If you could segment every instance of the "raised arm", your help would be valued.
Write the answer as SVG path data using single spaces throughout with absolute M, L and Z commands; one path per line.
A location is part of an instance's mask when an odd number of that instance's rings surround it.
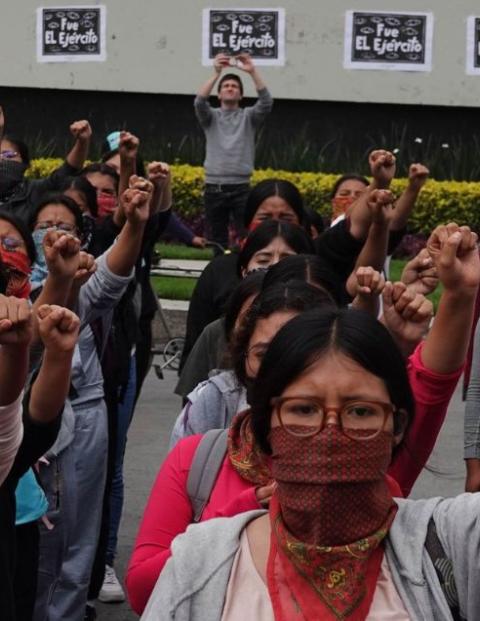
M 63 307 L 44 305 L 37 310 L 37 318 L 40 336 L 44 346 L 44 353 L 39 372 L 32 386 L 29 404 L 29 410 L 30 418 L 37 422 L 44 423 L 52 422 L 62 410 L 70 388 L 70 380 L 71 366 L 74 349 L 78 339 L 80 321 L 73 312 Z
M 396 202 L 395 207 L 392 213 L 390 221 L 390 230 L 397 231 L 404 229 L 406 227 L 410 214 L 414 207 L 418 197 L 429 176 L 429 169 L 425 166 L 419 163 L 415 163 L 410 166 L 409 170 L 408 185 Z
M 136 174 L 136 163 L 138 152 L 140 142 L 138 138 L 129 132 L 125 131 L 121 131 L 119 141 L 120 169 L 120 178 L 118 191 L 118 195 L 121 196 L 128 189 L 130 177 Z M 114 224 L 120 228 L 124 225 L 126 218 L 122 201 L 120 201 L 114 212 L 113 218 Z
M 86 120 L 80 120 L 71 124 L 70 131 L 74 139 L 74 143 L 66 158 L 66 162 L 72 167 L 78 170 L 82 169 L 87 158 L 92 134 L 92 130 L 88 121 Z
M 480 279 L 480 261 L 477 245 L 477 235 L 467 227 L 460 227 L 452 223 L 447 225 L 437 227 L 428 240 L 427 248 L 437 270 L 439 279 L 443 286 L 443 291 L 435 319 L 422 351 L 422 361 L 426 367 L 439 373 L 450 373 L 456 371 L 464 364 L 467 352 L 473 318 L 475 300 Z
M 149 216 L 150 202 L 153 191 L 153 185 L 147 180 L 133 175 L 130 180 L 130 186 L 120 198 L 126 218 L 126 222 L 107 256 L 107 265 L 113 274 L 120 276 L 129 276 L 139 256 L 145 226 Z
M 164 162 L 155 161 L 149 163 L 147 167 L 147 178 L 154 186 L 153 195 L 150 206 L 150 217 L 156 213 L 166 211 L 171 208 L 172 202 L 171 173 L 169 165 Z
M 367 206 L 370 212 L 371 221 L 367 238 L 363 247 L 357 259 L 354 270 L 348 279 L 346 285 L 347 291 L 351 297 L 354 297 L 357 291 L 356 287 L 357 283 L 356 274 L 356 270 L 360 267 L 368 266 L 377 271 L 382 271 L 386 259 L 389 234 L 389 219 L 393 197 L 390 191 L 386 190 L 374 190 L 372 191 L 367 191 Z

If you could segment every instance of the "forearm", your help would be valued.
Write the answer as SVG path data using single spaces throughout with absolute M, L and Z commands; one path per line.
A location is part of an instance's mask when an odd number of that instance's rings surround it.
M 39 341 L 38 326 L 36 316 L 38 310 L 42 305 L 46 304 L 50 305 L 67 306 L 67 303 L 72 285 L 73 279 L 69 277 L 56 277 L 49 273 L 46 279 L 41 292 L 35 301 L 32 308 L 34 321 L 33 322 L 33 334 L 32 345 Z
M 129 183 L 130 177 L 136 173 L 136 159 L 125 157 L 121 157 L 120 166 L 120 177 L 118 191 L 118 195 L 120 198 L 129 187 Z M 122 202 L 120 199 L 118 205 L 113 215 L 113 220 L 116 226 L 120 228 L 125 224 L 126 218 Z
M 367 238 L 371 222 L 372 221 L 371 212 L 368 206 L 368 201 L 369 193 L 374 187 L 370 186 L 366 190 L 352 205 L 349 209 L 346 214 L 350 222 L 350 233 L 355 239 L 363 241 Z
M 40 369 L 31 390 L 29 409 L 30 417 L 37 422 L 48 423 L 54 420 L 62 410 L 70 388 L 70 378 L 73 350 L 66 352 L 52 352 L 46 348 Z
M 108 268 L 115 274 L 119 276 L 129 276 L 138 258 L 141 248 L 143 235 L 145 227 L 145 222 L 137 223 L 126 221 L 116 241 L 108 254 L 106 259 Z
M 257 91 L 259 91 L 266 88 L 266 84 L 265 83 L 256 69 L 254 69 L 251 74 L 251 77 L 255 87 Z
M 219 77 L 219 74 L 215 73 L 201 86 L 197 92 L 197 96 L 207 99 L 209 98 L 212 90 Z
M 17 399 L 24 387 L 27 378 L 29 359 L 29 349 L 28 345 L 4 345 L 0 347 L 0 406 L 5 406 L 11 404 Z
M 455 371 L 464 364 L 467 353 L 473 319 L 476 290 L 465 292 L 458 292 L 444 291 L 440 300 L 437 314 L 422 351 L 422 362 L 427 368 L 440 373 L 449 373 Z
M 150 216 L 155 215 L 153 214 L 166 211 L 171 207 L 172 199 L 171 180 L 169 175 L 168 177 L 164 179 L 163 183 L 154 183 L 154 189 L 150 211 Z
M 385 262 L 388 244 L 388 222 L 380 223 L 373 222 L 370 227 L 367 239 L 361 251 L 358 256 L 354 269 L 347 281 L 346 288 L 349 295 L 354 298 L 356 292 L 356 272 L 359 267 L 370 266 L 377 271 L 381 272 Z
M 90 142 L 91 141 L 87 140 L 77 139 L 74 143 L 71 149 L 66 158 L 66 161 L 69 165 L 78 170 L 82 169 L 87 158 L 89 150 Z
M 393 231 L 403 230 L 407 225 L 410 214 L 414 207 L 419 194 L 417 190 L 408 185 L 397 201 L 394 208 L 390 222 L 390 229 Z

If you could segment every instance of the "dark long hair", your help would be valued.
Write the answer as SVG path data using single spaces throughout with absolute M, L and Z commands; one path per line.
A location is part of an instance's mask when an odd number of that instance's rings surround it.
M 388 330 L 368 313 L 349 309 L 322 308 L 304 313 L 288 322 L 275 336 L 265 354 L 254 385 L 250 401 L 253 431 L 259 446 L 267 453 L 271 452 L 268 439 L 271 420 L 271 399 L 282 394 L 287 387 L 311 365 L 320 359 L 329 351 L 341 352 L 369 372 L 383 380 L 389 393 L 392 404 L 399 410 L 405 411 L 408 416 L 407 428 L 414 414 L 414 401 L 403 357 Z M 394 427 L 398 429 L 401 413 L 394 420 Z
M 224 329 L 227 342 L 229 342 L 233 333 L 234 327 L 242 307 L 248 298 L 259 293 L 262 287 L 262 283 L 266 273 L 259 270 L 248 275 L 240 281 L 231 294 L 228 299 L 225 306 L 224 321 Z
M 245 357 L 248 350 L 249 343 L 258 321 L 264 319 L 277 312 L 290 311 L 301 313 L 311 309 L 318 309 L 326 306 L 330 308 L 334 306 L 331 296 L 324 290 L 301 281 L 290 281 L 286 283 L 278 283 L 261 292 L 246 314 L 240 328 L 234 338 L 231 347 L 233 367 L 237 377 L 244 385 L 248 380 L 245 368 Z
M 118 174 L 114 168 L 104 163 L 95 162 L 88 165 L 81 170 L 79 174 L 82 176 L 86 176 L 90 173 L 99 173 L 103 175 L 111 177 L 115 184 L 116 191 L 118 192 L 118 189 L 120 178 Z
M 59 187 L 59 191 L 63 192 L 69 189 L 72 189 L 82 193 L 85 197 L 88 208 L 93 217 L 97 217 L 98 211 L 97 197 L 96 190 L 86 177 L 82 176 L 78 176 L 74 177 L 69 177 L 64 180 Z
M 339 177 L 335 183 L 330 194 L 330 198 L 333 199 L 338 191 L 341 185 L 346 181 L 351 180 L 355 180 L 363 183 L 366 187 L 370 186 L 367 178 L 359 174 L 355 173 L 348 173 Z
M 277 283 L 283 283 L 293 280 L 300 280 L 312 285 L 321 287 L 329 293 L 337 304 L 341 304 L 342 295 L 337 276 L 328 265 L 318 255 L 303 254 L 286 257 L 279 262 L 268 269 L 263 282 L 262 289 L 263 290 Z
M 36 207 L 29 220 L 29 224 L 30 230 L 33 230 L 36 224 L 39 212 L 48 205 L 62 205 L 71 212 L 75 219 L 76 226 L 80 234 L 82 234 L 84 229 L 84 222 L 81 210 L 73 199 L 63 194 L 55 193 L 45 195 Z
M 302 197 L 297 187 L 292 183 L 283 179 L 273 178 L 261 181 L 252 188 L 248 196 L 245 209 L 244 222 L 246 228 L 248 228 L 254 218 L 256 212 L 263 201 L 273 196 L 277 196 L 283 199 L 291 208 L 296 214 L 301 225 L 304 223 L 305 217 L 303 201 Z
M 311 240 L 303 229 L 296 225 L 274 220 L 267 220 L 250 233 L 239 255 L 237 267 L 238 273 L 240 276 L 243 269 L 246 269 L 249 262 L 255 253 L 269 245 L 274 238 L 281 237 L 287 245 L 298 254 L 309 254 L 313 253 L 313 245 Z

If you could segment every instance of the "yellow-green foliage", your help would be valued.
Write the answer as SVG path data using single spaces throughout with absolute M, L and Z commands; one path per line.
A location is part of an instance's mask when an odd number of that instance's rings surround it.
M 411 216 L 409 228 L 414 231 L 428 233 L 438 224 L 453 221 L 459 224 L 467 224 L 476 230 L 480 230 L 480 183 L 474 182 L 440 181 L 431 180 L 423 188 L 414 211 Z M 252 178 L 253 184 L 267 178 L 275 177 L 289 180 L 297 185 L 304 198 L 306 204 L 325 215 L 330 214 L 330 203 L 329 198 L 332 187 L 339 175 L 306 172 L 302 173 L 266 169 L 255 171 Z M 175 209 L 180 215 L 191 218 L 202 213 L 203 205 L 203 187 L 204 179 L 203 168 L 186 165 L 172 165 L 172 180 Z M 62 163 L 61 159 L 35 159 L 26 175 L 32 178 L 38 178 L 46 176 Z M 404 178 L 393 181 L 392 189 L 396 196 L 400 195 L 407 183 Z

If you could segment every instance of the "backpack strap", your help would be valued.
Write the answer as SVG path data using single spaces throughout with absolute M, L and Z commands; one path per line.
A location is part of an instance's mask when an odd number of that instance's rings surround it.
M 466 621 L 460 614 L 458 594 L 453 571 L 452 561 L 448 558 L 437 533 L 436 526 L 432 517 L 428 524 L 427 535 L 425 545 L 427 551 L 431 559 L 438 577 L 444 596 L 450 609 L 451 614 L 454 621 Z
M 194 522 L 198 522 L 200 519 L 205 506 L 209 498 L 227 451 L 227 443 L 228 429 L 214 429 L 208 431 L 203 437 L 196 449 L 191 465 L 187 481 L 187 491 L 193 510 L 193 516 Z

